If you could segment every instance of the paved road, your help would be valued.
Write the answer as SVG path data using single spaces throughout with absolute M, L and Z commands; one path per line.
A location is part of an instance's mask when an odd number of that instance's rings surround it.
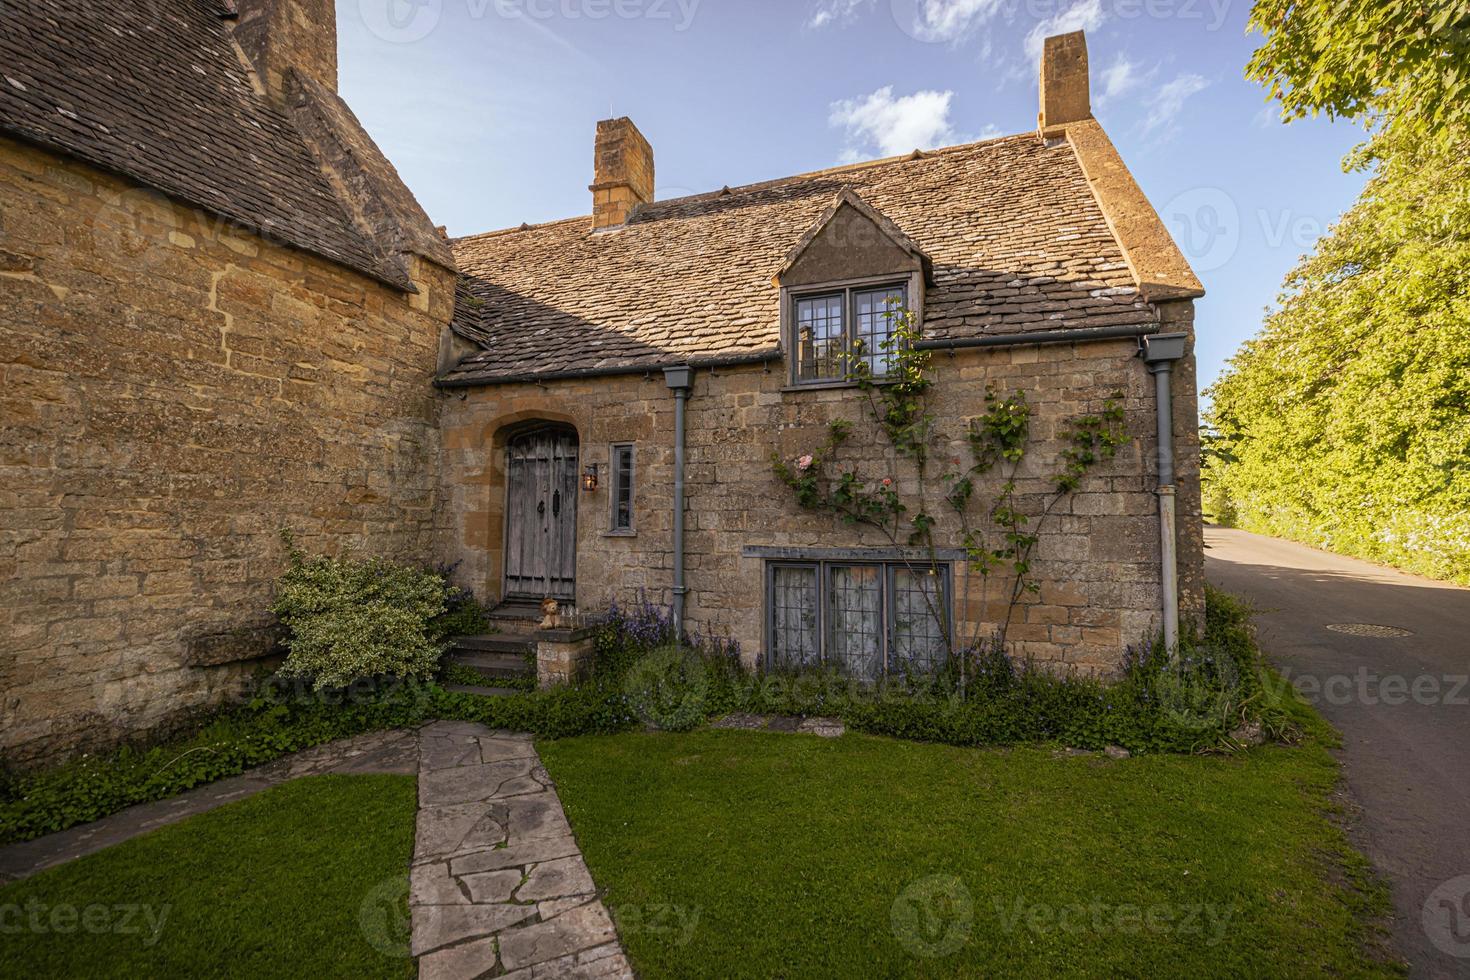
M 1470 678 L 1470 591 L 1286 542 L 1233 530 L 1208 528 L 1206 575 L 1213 584 L 1251 599 L 1259 609 L 1259 641 L 1269 656 L 1343 734 L 1342 758 L 1348 789 L 1363 811 L 1353 839 L 1391 880 L 1395 909 L 1394 938 L 1414 977 L 1470 977 Z M 1403 637 L 1362 636 L 1330 631 L 1329 623 L 1398 627 L 1413 634 Z

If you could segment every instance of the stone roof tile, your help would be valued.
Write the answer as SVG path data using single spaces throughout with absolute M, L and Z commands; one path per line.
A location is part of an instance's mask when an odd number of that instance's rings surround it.
M 221 0 L 152 0 L 98 5 L 67 0 L 7 0 L 0 22 L 0 130 L 135 180 L 179 200 L 200 206 L 255 234 L 311 252 L 400 288 L 412 288 L 405 271 L 362 233 L 336 197 L 317 160 L 282 110 L 255 90 L 225 27 Z
M 932 259 L 933 284 L 926 292 L 924 333 L 932 339 L 1154 322 L 1156 316 L 1144 299 L 1070 145 L 1021 135 L 639 206 L 623 228 L 595 233 L 586 217 L 461 238 L 452 243 L 465 290 L 480 302 L 458 304 L 453 328 L 482 347 L 444 375 L 447 384 L 488 383 L 530 376 L 652 367 L 686 361 L 768 354 L 780 348 L 779 290 L 771 281 L 791 249 L 843 192 L 852 192 L 890 221 Z

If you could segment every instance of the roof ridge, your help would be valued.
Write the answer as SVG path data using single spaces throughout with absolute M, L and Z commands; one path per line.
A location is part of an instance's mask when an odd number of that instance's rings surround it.
M 660 207 L 679 203 L 734 196 L 783 184 L 836 174 L 859 171 L 898 163 L 917 162 L 912 150 L 898 155 L 846 164 L 740 185 L 725 185 L 714 190 L 649 202 Z M 579 221 L 591 221 L 590 213 L 519 226 L 485 231 L 452 238 L 451 244 L 477 239 L 481 239 Z M 921 161 L 982 146 L 1036 137 L 1035 132 L 1022 132 L 922 151 Z

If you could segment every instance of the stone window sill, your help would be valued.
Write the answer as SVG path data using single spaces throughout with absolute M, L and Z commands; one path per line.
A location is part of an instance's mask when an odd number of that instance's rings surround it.
M 859 387 L 860 381 L 831 381 L 829 382 L 814 382 L 784 385 L 780 390 L 782 394 L 839 389 L 851 389 Z M 884 378 L 880 379 L 873 379 L 872 384 L 879 387 L 895 383 L 893 379 Z
M 607 538 L 630 538 L 637 537 L 637 531 L 633 529 L 624 529 L 622 530 L 610 530 L 602 532 L 601 536 Z

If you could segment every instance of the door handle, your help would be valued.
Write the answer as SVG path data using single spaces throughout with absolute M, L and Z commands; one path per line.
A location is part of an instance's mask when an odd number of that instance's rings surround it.
M 561 499 L 559 490 L 553 492 L 552 505 L 552 511 L 553 517 L 559 517 L 560 509 L 560 503 Z

